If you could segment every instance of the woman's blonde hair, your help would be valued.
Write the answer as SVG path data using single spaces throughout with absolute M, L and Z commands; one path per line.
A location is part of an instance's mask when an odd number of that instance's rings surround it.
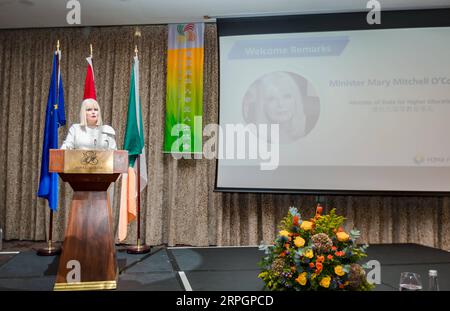
M 80 112 L 80 122 L 81 126 L 87 126 L 86 113 L 86 108 L 88 104 L 92 104 L 94 107 L 98 109 L 98 116 L 96 125 L 100 126 L 103 125 L 100 107 L 98 103 L 95 99 L 88 98 L 90 99 L 84 99 L 81 105 Z
M 284 90 L 293 97 L 294 105 L 291 118 L 286 122 L 288 125 L 290 130 L 289 134 L 293 137 L 301 137 L 305 135 L 306 119 L 305 106 L 305 99 L 301 89 L 289 72 L 271 72 L 273 73 L 266 74 L 257 80 L 253 82 L 245 94 L 243 102 L 243 116 L 247 123 L 262 124 L 276 124 L 277 122 L 272 120 L 265 105 L 266 99 L 271 92 L 275 91 Z

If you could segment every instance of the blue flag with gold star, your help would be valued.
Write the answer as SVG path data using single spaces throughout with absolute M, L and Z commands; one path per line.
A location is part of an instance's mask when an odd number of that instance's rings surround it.
M 50 208 L 54 211 L 58 208 L 58 193 L 59 189 L 58 184 L 58 174 L 49 172 L 49 149 L 58 149 L 58 128 L 66 123 L 64 108 L 64 94 L 62 80 L 60 70 L 60 51 L 57 51 L 54 56 L 47 104 L 45 122 L 44 139 L 43 144 L 41 168 L 38 196 L 47 199 Z

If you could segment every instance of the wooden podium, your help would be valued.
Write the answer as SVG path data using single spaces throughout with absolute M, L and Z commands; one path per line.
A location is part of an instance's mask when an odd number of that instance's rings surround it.
M 107 190 L 111 183 L 117 180 L 121 173 L 127 172 L 128 166 L 128 151 L 78 150 L 55 150 L 50 150 L 49 172 L 58 172 L 62 180 L 69 183 L 74 190 L 66 233 L 62 248 L 54 290 L 85 290 L 116 289 L 118 272 L 113 232 L 111 207 Z

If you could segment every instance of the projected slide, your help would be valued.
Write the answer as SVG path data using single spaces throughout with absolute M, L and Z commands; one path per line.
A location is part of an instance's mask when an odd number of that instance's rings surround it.
M 261 169 L 261 163 L 269 162 L 271 158 L 233 158 L 224 156 L 219 160 L 217 187 L 272 189 L 435 191 L 450 191 L 450 55 L 450 28 L 433 28 L 396 29 L 254 35 L 220 37 L 220 124 L 223 128 L 228 124 L 250 125 L 248 139 L 257 140 L 258 144 L 268 143 L 274 168 L 267 170 Z M 269 134 L 263 133 L 260 124 L 277 125 L 279 135 L 276 141 Z M 225 134 L 219 148 L 226 156 L 227 138 Z

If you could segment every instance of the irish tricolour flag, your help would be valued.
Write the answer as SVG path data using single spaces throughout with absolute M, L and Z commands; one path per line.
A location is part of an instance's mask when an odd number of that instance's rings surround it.
M 142 112 L 139 94 L 139 61 L 137 56 L 135 56 L 133 66 L 131 71 L 130 88 L 128 107 L 127 123 L 123 149 L 128 151 L 129 161 L 128 173 L 122 175 L 122 181 L 118 237 L 120 241 L 125 240 L 127 235 L 127 225 L 136 218 L 137 212 L 137 197 L 138 193 L 137 184 L 137 178 L 140 177 L 140 193 L 147 186 L 147 168 L 145 155 L 144 136 L 144 131 L 142 117 Z M 139 165 L 139 173 L 137 170 L 137 159 L 140 158 Z

